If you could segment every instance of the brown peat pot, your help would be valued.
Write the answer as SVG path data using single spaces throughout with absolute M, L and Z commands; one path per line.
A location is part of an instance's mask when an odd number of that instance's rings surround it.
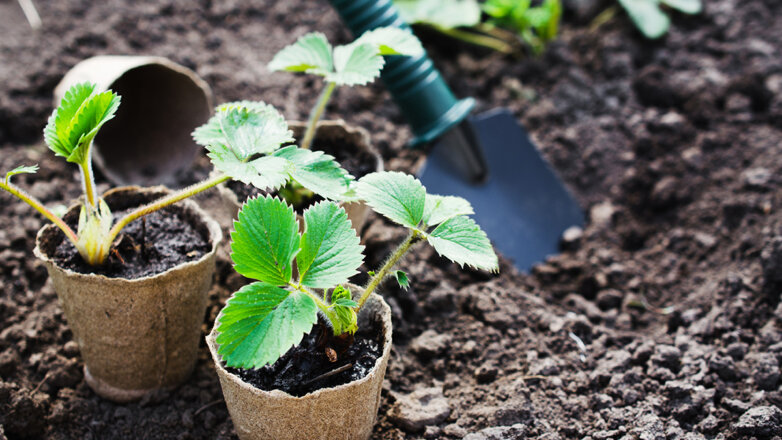
M 378 294 L 373 294 L 358 314 L 359 328 L 370 328 L 374 325 L 381 329 L 383 343 L 382 354 L 368 374 L 361 379 L 334 387 L 322 388 L 301 397 L 294 396 L 280 390 L 265 391 L 243 381 L 239 376 L 227 371 L 217 351 L 216 337 L 218 333 L 214 329 L 207 337 L 207 344 L 216 366 L 226 404 L 239 437 L 243 440 L 333 440 L 367 440 L 372 433 L 380 403 L 382 385 L 390 355 L 392 336 L 391 309 Z M 353 292 L 363 293 L 363 289 L 356 286 L 349 286 Z
M 135 279 L 111 278 L 96 274 L 82 274 L 59 266 L 53 259 L 58 244 L 64 239 L 61 231 L 52 225 L 44 226 L 37 235 L 35 255 L 44 262 L 85 363 L 84 372 L 87 383 L 100 396 L 119 402 L 133 401 L 154 390 L 175 387 L 188 378 L 196 363 L 202 324 L 215 267 L 215 252 L 222 238 L 221 228 L 193 202 L 185 200 L 169 208 L 175 210 L 209 242 L 209 251 L 197 260 L 184 263 L 158 274 Z M 138 206 L 156 200 L 169 192 L 163 187 L 150 188 L 124 187 L 107 192 L 103 197 L 111 208 L 118 211 Z M 65 218 L 79 215 L 79 205 L 70 208 Z
M 382 157 L 371 144 L 369 133 L 362 128 L 348 125 L 342 120 L 334 121 L 320 121 L 317 126 L 316 135 L 313 142 L 313 149 L 318 150 L 319 143 L 333 145 L 345 145 L 345 149 L 354 149 L 365 153 L 373 159 L 372 172 L 384 171 Z M 370 211 L 369 207 L 363 202 L 354 202 L 352 203 L 339 203 L 345 210 L 354 230 L 360 233 Z M 222 216 L 236 220 L 241 204 L 236 194 L 224 182 L 218 188 L 222 201 L 222 207 L 227 216 Z M 297 121 L 289 122 L 289 127 L 293 132 L 294 138 L 299 139 L 303 136 L 306 129 L 306 123 Z M 226 229 L 230 229 L 232 222 L 229 224 L 222 224 Z M 303 221 L 299 224 L 303 226 Z

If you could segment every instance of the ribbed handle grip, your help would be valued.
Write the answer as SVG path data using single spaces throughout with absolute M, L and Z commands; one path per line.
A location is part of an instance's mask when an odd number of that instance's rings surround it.
M 437 69 L 426 54 L 413 57 L 392 56 L 386 57 L 386 65 L 382 73 L 382 78 L 397 104 L 410 124 L 416 137 L 411 144 L 416 145 L 431 141 L 438 137 L 451 127 L 464 119 L 474 107 L 474 100 L 470 98 L 457 100 Z M 356 37 L 365 32 L 380 27 L 393 26 L 409 30 L 410 26 L 401 18 L 391 0 L 329 0 Z

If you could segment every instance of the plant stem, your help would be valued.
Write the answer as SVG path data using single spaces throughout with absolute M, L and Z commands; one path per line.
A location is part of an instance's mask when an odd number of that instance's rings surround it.
M 91 161 L 89 151 L 86 155 L 87 158 L 84 163 L 80 165 L 80 168 L 82 176 L 84 191 L 88 207 L 93 210 L 97 207 L 97 199 L 95 193 L 95 185 L 93 177 Z
M 317 123 L 321 117 L 326 106 L 336 86 L 336 83 L 328 81 L 311 112 L 308 121 L 305 133 L 301 143 L 301 148 L 305 149 L 309 149 L 313 140 L 315 134 Z
M 615 17 L 618 12 L 618 9 L 616 5 L 612 5 L 603 11 L 595 17 L 589 25 L 589 32 L 593 33 L 599 30 L 599 28 L 611 21 Z
M 49 210 L 40 202 L 25 192 L 10 183 L 0 181 L 0 189 L 2 189 L 17 197 L 32 207 L 58 227 L 63 231 L 68 239 L 75 245 L 78 240 L 77 236 L 74 232 L 62 219 L 58 217 Z
M 366 287 L 364 293 L 358 302 L 358 309 L 361 309 L 371 294 L 391 272 L 413 245 L 422 239 L 422 234 L 418 231 L 413 231 L 403 243 L 392 253 L 378 272 L 371 278 Z
M 231 177 L 226 175 L 219 175 L 212 178 L 196 184 L 164 197 L 156 201 L 138 208 L 121 219 L 113 226 L 109 234 L 108 239 L 111 244 L 114 240 L 121 230 L 134 220 L 166 207 L 218 185 L 231 179 Z
M 432 27 L 439 32 L 451 37 L 471 44 L 488 48 L 502 53 L 509 54 L 514 53 L 515 51 L 512 46 L 502 39 L 492 36 L 480 34 L 455 28 L 447 28 L 433 25 Z

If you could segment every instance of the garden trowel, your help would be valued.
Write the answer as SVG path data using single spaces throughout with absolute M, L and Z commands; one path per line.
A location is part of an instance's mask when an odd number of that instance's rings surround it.
M 549 255 L 558 253 L 559 239 L 568 227 L 583 225 L 584 219 L 582 211 L 570 193 L 541 155 L 512 113 L 504 109 L 497 109 L 474 116 L 469 115 L 475 104 L 472 98 L 457 100 L 427 55 L 410 57 L 388 57 L 382 75 L 383 80 L 411 126 L 415 137 L 410 145 L 416 146 L 432 144 L 433 148 L 418 176 L 430 194 L 459 195 L 470 201 L 475 211 L 474 217 L 501 253 L 513 261 L 519 270 L 526 270 Z M 411 29 L 400 17 L 390 0 L 331 0 L 332 4 L 356 36 L 375 28 L 389 26 Z

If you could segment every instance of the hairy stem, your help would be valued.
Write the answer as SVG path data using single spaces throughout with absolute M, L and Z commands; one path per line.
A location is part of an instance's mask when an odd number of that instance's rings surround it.
M 308 121 L 306 130 L 300 146 L 304 149 L 309 149 L 314 138 L 317 124 L 320 119 L 327 104 L 337 84 L 333 82 L 327 82 L 327 83 L 311 112 Z
M 0 181 L 0 189 L 2 189 L 17 197 L 32 207 L 41 214 L 62 230 L 70 241 L 75 245 L 78 240 L 76 233 L 60 218 L 58 217 L 49 210 L 40 202 L 22 190 L 10 183 Z
M 422 240 L 422 234 L 418 231 L 413 231 L 408 237 L 389 257 L 381 268 L 369 281 L 362 296 L 358 302 L 358 310 L 362 307 L 372 293 L 392 271 L 414 244 Z
M 455 28 L 447 28 L 433 25 L 434 29 L 448 36 L 471 44 L 488 48 L 506 54 L 510 54 L 515 52 L 514 48 L 504 40 L 497 37 L 486 35 L 482 35 L 477 33 Z
M 231 179 L 231 177 L 226 175 L 219 175 L 212 178 L 188 187 L 169 195 L 149 204 L 140 207 L 125 216 L 114 225 L 111 230 L 108 238 L 109 242 L 113 242 L 116 237 L 123 228 L 133 221 L 144 216 L 195 195 Z

